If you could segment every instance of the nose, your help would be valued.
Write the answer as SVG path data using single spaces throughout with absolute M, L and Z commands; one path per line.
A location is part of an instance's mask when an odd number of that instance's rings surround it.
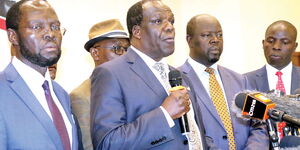
M 273 45 L 273 48 L 271 49 L 276 50 L 281 50 L 281 43 L 279 41 L 275 41 Z
M 56 37 L 55 31 L 52 30 L 50 26 L 46 26 L 48 27 L 45 27 L 44 31 L 43 38 L 48 41 L 51 41 L 57 38 Z
M 212 37 L 210 42 L 211 44 L 215 44 L 219 43 L 219 39 L 220 40 L 217 36 L 216 34 L 212 34 Z
M 168 32 L 173 32 L 174 31 L 174 27 L 172 22 L 168 21 L 167 22 L 165 26 L 165 30 Z

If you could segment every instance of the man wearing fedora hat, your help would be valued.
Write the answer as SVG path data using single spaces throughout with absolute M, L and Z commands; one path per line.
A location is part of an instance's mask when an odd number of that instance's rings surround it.
M 127 51 L 127 47 L 129 46 L 129 41 L 128 36 L 118 19 L 110 19 L 112 20 L 107 20 L 96 24 L 90 29 L 89 34 L 89 39 L 84 46 L 84 47 L 91 55 L 94 61 L 96 67 L 123 54 Z M 79 123 L 82 131 L 84 150 L 92 150 L 93 148 L 91 140 L 90 129 L 90 102 L 91 80 L 87 79 L 80 85 L 70 93 L 71 100 L 72 104 L 72 109 L 74 113 L 78 118 Z

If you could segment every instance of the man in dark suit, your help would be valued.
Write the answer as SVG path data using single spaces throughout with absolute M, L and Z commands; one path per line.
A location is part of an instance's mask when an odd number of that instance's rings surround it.
M 126 54 L 99 66 L 94 71 L 91 78 L 92 83 L 91 98 L 91 132 L 94 149 L 123 149 L 142 150 L 146 149 L 169 150 L 173 149 L 184 150 L 189 149 L 188 143 L 185 136 L 181 134 L 179 124 L 179 118 L 189 111 L 190 107 L 189 95 L 186 88 L 168 93 L 168 88 L 169 84 L 165 75 L 170 69 L 164 58 L 170 55 L 174 52 L 174 41 L 175 31 L 173 25 L 174 21 L 174 17 L 171 9 L 159 0 L 148 0 L 138 2 L 129 9 L 127 15 L 127 25 L 129 32 L 131 45 Z M 201 139 L 204 146 L 205 141 Z
M 261 68 L 245 74 L 247 77 L 252 87 L 259 91 L 263 92 L 267 92 L 271 90 L 276 90 L 280 92 L 282 90 L 278 88 L 278 76 L 275 74 L 280 71 L 282 73 L 281 78 L 283 82 L 284 90 L 280 93 L 291 94 L 296 94 L 295 91 L 298 88 L 300 88 L 300 68 L 295 66 L 291 62 L 292 54 L 296 49 L 298 45 L 296 41 L 297 37 L 297 30 L 294 25 L 284 20 L 280 20 L 273 23 L 267 28 L 265 35 L 265 39 L 262 41 L 265 57 L 267 61 L 267 64 Z
M 214 148 L 225 150 L 232 149 L 242 150 L 243 149 L 268 149 L 268 137 L 263 127 L 254 128 L 250 127 L 250 121 L 244 120 L 236 117 L 234 113 L 230 112 L 230 108 L 235 95 L 240 91 L 249 88 L 246 78 L 239 74 L 222 66 L 216 64 L 222 54 L 223 48 L 223 35 L 221 25 L 215 17 L 205 14 L 194 16 L 187 24 L 187 34 L 186 39 L 190 49 L 190 56 L 183 66 L 179 67 L 182 71 L 189 79 L 193 81 L 191 87 L 198 92 L 196 92 L 196 101 L 192 103 L 200 108 L 203 120 L 206 133 L 206 136 L 211 137 L 211 141 L 218 147 Z M 219 92 L 214 92 L 216 88 Z
M 10 63 L 0 75 L 0 149 L 35 149 L 78 150 L 78 144 L 77 129 L 71 111 L 70 100 L 68 95 L 63 88 L 55 82 L 51 80 L 47 67 L 55 63 L 59 60 L 61 52 L 61 44 L 62 36 L 60 26 L 60 22 L 54 10 L 47 1 L 41 0 L 22 0 L 12 6 L 8 12 L 6 21 L 8 38 L 15 50 L 15 56 Z

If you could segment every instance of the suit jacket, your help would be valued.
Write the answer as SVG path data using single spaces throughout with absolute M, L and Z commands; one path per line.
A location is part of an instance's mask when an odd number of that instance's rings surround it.
M 92 141 L 95 149 L 110 149 L 114 150 L 118 149 L 133 150 L 155 149 L 160 150 L 187 150 L 188 146 L 186 141 L 186 137 L 181 134 L 178 119 L 174 120 L 175 126 L 170 128 L 166 119 L 162 111 L 159 107 L 167 96 L 168 96 L 163 87 L 147 65 L 133 50 L 129 48 L 127 53 L 113 60 L 98 66 L 94 71 L 91 78 L 92 82 L 91 99 L 91 123 Z
M 54 124 L 49 116 L 40 104 L 25 82 L 16 70 L 12 64 L 9 64 L 4 71 L 0 73 L 0 150 L 19 149 L 34 150 L 38 149 L 59 150 L 63 150 L 63 146 L 60 139 L 59 135 L 56 129 Z M 72 126 L 72 149 L 77 150 L 78 148 L 77 129 L 73 117 L 71 113 L 71 108 L 68 95 L 56 82 L 52 81 L 54 91 L 57 97 L 65 111 L 70 122 Z
M 195 102 L 192 102 L 198 106 L 201 111 L 197 111 L 202 113 L 202 117 L 204 124 L 206 135 L 207 136 L 212 138 L 214 144 L 219 148 L 223 150 L 228 149 L 228 144 L 226 131 L 211 99 L 197 75 L 190 64 L 186 61 L 179 69 L 192 81 L 192 87 L 199 92 L 196 92 L 197 97 Z M 268 139 L 267 132 L 263 126 L 255 128 L 250 127 L 251 122 L 243 119 L 237 118 L 233 112 L 230 112 L 232 122 L 234 131 L 235 139 L 237 150 L 250 149 L 268 149 Z M 218 70 L 220 74 L 223 85 L 228 106 L 231 107 L 235 95 L 240 91 L 248 88 L 247 82 L 246 78 L 241 75 L 234 72 L 222 66 L 218 66 Z
M 268 80 L 267 72 L 266 67 L 267 66 L 263 66 L 263 67 L 257 70 L 252 71 L 245 74 L 247 76 L 248 80 L 252 87 L 254 87 L 256 91 L 266 92 L 270 91 Z M 292 68 L 291 85 L 291 94 L 296 94 L 295 91 L 298 88 L 300 88 L 300 67 L 294 66 L 294 64 Z
M 80 85 L 70 93 L 71 103 L 72 108 L 73 112 L 77 118 L 78 119 L 82 134 L 82 139 L 83 145 L 85 150 L 93 150 L 92 141 L 91 143 L 90 124 L 90 104 L 91 84 L 91 80 L 89 79 L 87 79 Z

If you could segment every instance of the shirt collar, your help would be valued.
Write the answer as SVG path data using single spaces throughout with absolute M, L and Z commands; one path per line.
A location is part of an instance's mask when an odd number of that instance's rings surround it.
M 290 62 L 287 66 L 280 70 L 279 70 L 268 64 L 266 64 L 267 73 L 268 72 L 272 74 L 270 75 L 275 75 L 277 71 L 280 71 L 284 74 L 290 74 L 288 73 L 292 72 L 292 63 Z
M 188 59 L 188 61 L 193 68 L 197 68 L 197 69 L 201 70 L 202 73 L 207 73 L 205 70 L 207 67 L 200 63 L 196 61 L 189 56 Z M 217 63 L 214 63 L 213 65 L 208 68 L 213 68 L 216 75 L 218 72 L 217 67 Z

